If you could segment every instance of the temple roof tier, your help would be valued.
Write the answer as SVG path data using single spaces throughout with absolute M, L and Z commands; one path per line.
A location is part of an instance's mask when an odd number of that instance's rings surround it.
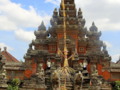
M 93 32 L 89 31 L 87 33 L 88 38 L 89 37 L 93 36 L 100 37 L 102 33 L 101 34 L 101 30 L 100 32 L 96 31 Z

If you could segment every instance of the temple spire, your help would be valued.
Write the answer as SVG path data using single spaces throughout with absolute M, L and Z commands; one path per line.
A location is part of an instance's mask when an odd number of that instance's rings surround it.
M 39 25 L 38 30 L 46 30 L 46 28 L 43 21 L 42 20 L 40 27 Z
M 68 23 L 67 27 L 68 29 L 68 25 L 75 25 L 77 22 L 75 18 L 76 18 L 77 14 L 76 13 L 77 11 L 75 5 L 74 0 L 64 0 L 63 2 L 62 0 L 59 11 L 59 15 L 61 19 L 60 18 L 60 23 L 59 24 L 63 25 L 63 20 L 64 22 L 63 17 L 64 19 L 64 12 L 65 14 L 67 24 Z M 70 19 L 72 18 L 72 20 L 73 18 L 72 23 Z M 64 6 L 63 8 L 63 4 L 64 2 Z M 59 20 L 58 19 L 58 21 L 59 21 Z
M 6 52 L 7 51 L 7 47 L 4 47 L 4 51 Z
M 98 29 L 93 21 L 91 28 L 90 26 L 90 31 L 98 31 Z
M 78 12 L 78 16 L 79 18 L 83 18 L 81 8 L 79 8 Z

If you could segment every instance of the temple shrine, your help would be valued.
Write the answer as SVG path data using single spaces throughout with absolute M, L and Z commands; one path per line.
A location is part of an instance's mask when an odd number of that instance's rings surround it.
M 7 52 L 6 49 L 2 52 L 0 49 L 0 61 L 2 64 L 2 68 L 4 65 L 4 69 L 0 68 L 0 69 L 3 74 L 5 70 L 5 76 L 4 81 L 5 83 L 8 78 L 8 80 L 12 78 L 19 78 L 24 81 L 20 90 L 111 90 L 110 82 L 113 81 L 120 80 L 120 59 L 117 63 L 113 63 L 104 43 L 100 39 L 101 34 L 102 36 L 101 30 L 100 32 L 93 21 L 92 25 L 88 30 L 85 26 L 86 21 L 83 17 L 82 12 L 80 7 L 78 11 L 77 11 L 74 0 L 62 0 L 59 9 L 54 9 L 52 17 L 50 21 L 51 25 L 47 30 L 43 21 L 41 24 L 38 28 L 34 33 L 36 37 L 36 39 L 32 41 L 29 45 L 29 50 L 28 48 L 27 52 L 24 57 L 26 62 L 22 63 L 21 63 L 13 57 L 12 56 L 8 56 L 11 57 L 12 62 L 4 62 L 2 61 L 6 61 L 2 59 L 7 59 L 4 53 Z M 0 78 L 2 78 L 1 74 Z

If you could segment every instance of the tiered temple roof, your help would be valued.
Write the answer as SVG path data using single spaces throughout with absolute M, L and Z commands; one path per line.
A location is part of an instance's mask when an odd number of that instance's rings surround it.
M 78 11 L 77 12 L 74 0 L 63 0 L 64 2 L 65 3 L 61 2 L 60 7 L 57 11 L 56 7 L 50 20 L 51 26 L 47 29 L 43 21 L 42 21 L 40 26 L 38 28 L 34 33 L 36 37 L 29 45 L 27 52 L 24 57 L 25 59 L 25 63 L 21 63 L 11 55 L 7 52 L 6 47 L 2 53 L 5 58 L 4 59 L 8 61 L 12 61 L 15 63 L 8 62 L 5 64 L 5 68 L 7 69 L 9 73 L 12 71 L 17 72 L 17 75 L 23 79 L 25 76 L 23 87 L 25 89 L 29 89 L 34 88 L 38 90 L 51 89 L 61 88 L 64 86 L 69 90 L 77 90 L 84 86 L 88 88 L 91 80 L 93 88 L 97 86 L 101 88 L 100 85 L 100 80 L 102 85 L 102 79 L 109 81 L 110 80 L 117 80 L 112 78 L 115 78 L 120 79 L 119 76 L 120 72 L 119 61 L 116 63 L 112 63 L 111 65 L 111 57 L 107 51 L 105 43 L 99 39 L 102 34 L 98 29 L 94 22 L 92 24 L 90 28 L 88 30 L 85 26 L 86 21 L 83 17 L 80 7 Z M 66 60 L 68 65 L 64 65 L 64 64 Z M 63 90 L 67 90 L 65 89 L 60 89 Z M 21 76 L 22 73 L 22 78 Z M 95 80 L 96 82 L 93 81 Z M 98 89 L 93 89 L 96 90 Z

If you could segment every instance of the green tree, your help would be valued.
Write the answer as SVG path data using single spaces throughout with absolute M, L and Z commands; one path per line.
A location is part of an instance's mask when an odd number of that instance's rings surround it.
M 120 81 L 115 81 L 115 86 L 114 84 L 113 90 L 120 90 Z
M 9 84 L 8 83 L 8 87 L 7 90 L 19 90 L 20 80 L 21 79 L 14 79 L 12 80 L 11 80 Z

